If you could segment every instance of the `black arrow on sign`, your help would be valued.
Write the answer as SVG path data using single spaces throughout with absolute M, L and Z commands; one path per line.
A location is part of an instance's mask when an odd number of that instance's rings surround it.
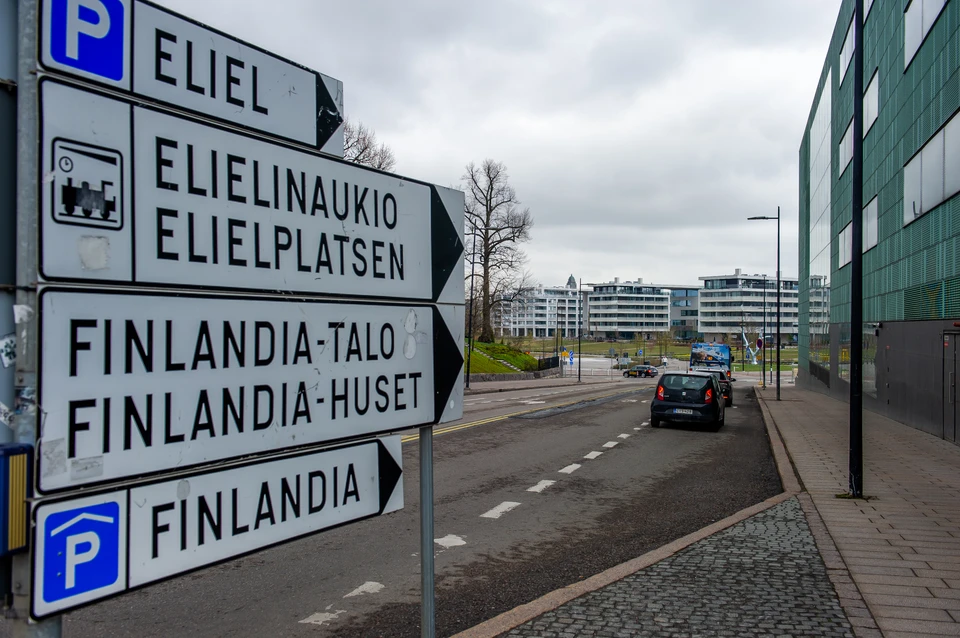
M 343 116 L 336 102 L 330 94 L 323 79 L 317 75 L 316 80 L 316 103 L 318 112 L 317 123 L 317 149 L 322 149 L 344 121 Z
M 451 218 L 436 188 L 431 186 L 431 238 L 433 285 L 433 295 L 432 300 L 436 302 L 454 269 L 460 262 L 460 258 L 464 251 L 464 247 L 457 230 L 451 222 Z
M 462 347 L 452 336 L 437 306 L 432 306 L 433 315 L 434 371 L 435 404 L 434 423 L 438 423 L 455 385 L 462 382 L 461 371 L 464 362 Z
M 386 449 L 385 445 L 378 438 L 377 442 L 378 456 L 379 489 L 380 501 L 378 515 L 382 514 L 402 476 L 402 468 L 396 461 L 390 451 Z

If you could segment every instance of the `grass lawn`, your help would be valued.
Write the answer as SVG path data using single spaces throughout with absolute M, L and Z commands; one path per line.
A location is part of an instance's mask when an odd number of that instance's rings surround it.
M 503 345 L 495 343 L 487 343 L 475 342 L 474 345 L 475 350 L 479 350 L 487 354 L 490 358 L 505 361 L 518 368 L 522 371 L 536 371 L 538 368 L 538 362 L 536 358 L 521 351 L 515 349 L 508 345 Z
M 470 361 L 470 373 L 473 374 L 479 373 L 506 374 L 516 373 L 516 371 L 498 362 L 475 352 Z M 467 350 L 464 348 L 464 369 L 466 369 Z
M 643 359 L 652 361 L 651 357 L 659 356 L 662 347 L 651 341 L 645 344 L 636 341 L 604 342 L 586 341 L 582 341 L 581 352 L 586 355 L 609 355 L 609 351 L 612 346 L 618 355 L 623 352 L 627 352 L 629 357 L 636 358 L 637 349 L 644 349 Z M 549 356 L 553 353 L 556 347 L 556 340 L 551 338 L 547 339 L 537 339 L 530 337 L 515 339 L 506 338 L 507 343 L 529 353 L 535 357 L 539 357 L 542 352 Z M 690 344 L 676 344 L 672 343 L 663 347 L 668 357 L 683 360 L 689 360 Z M 796 361 L 798 357 L 798 349 L 794 347 L 788 347 L 781 350 L 781 361 Z M 564 339 L 562 343 L 565 348 L 572 348 L 576 351 L 577 343 L 576 339 Z M 738 345 L 731 345 L 732 356 L 740 359 L 740 350 Z M 770 350 L 771 357 L 775 357 L 775 352 Z

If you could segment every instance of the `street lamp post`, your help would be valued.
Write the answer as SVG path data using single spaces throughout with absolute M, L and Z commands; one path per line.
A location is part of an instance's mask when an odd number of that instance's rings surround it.
M 766 388 L 766 352 L 767 348 L 766 331 L 767 310 L 766 309 L 766 276 L 764 273 L 763 278 L 762 327 L 761 342 L 761 384 L 764 389 Z
M 468 314 L 468 346 L 466 366 L 466 373 L 465 388 L 470 389 L 470 380 L 471 360 L 473 341 L 473 331 L 474 317 L 473 313 L 474 307 L 474 289 L 475 267 L 476 230 L 476 225 L 468 218 L 474 229 L 471 254 L 470 298 Z
M 776 319 L 777 323 L 776 338 L 776 400 L 780 402 L 781 398 L 780 339 L 781 341 L 781 266 L 780 262 L 781 248 L 781 240 L 780 207 L 778 206 L 776 217 L 770 216 L 757 216 L 748 218 L 748 220 L 777 220 L 777 284 Z

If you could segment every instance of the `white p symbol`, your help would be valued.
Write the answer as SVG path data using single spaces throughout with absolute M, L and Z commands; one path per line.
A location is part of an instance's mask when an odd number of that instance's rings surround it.
M 98 554 L 100 547 L 100 540 L 98 535 L 93 532 L 84 532 L 74 535 L 68 536 L 66 540 L 66 577 L 65 588 L 68 589 L 75 587 L 75 575 L 76 567 L 82 564 L 92 561 Z M 77 547 L 83 544 L 89 544 L 89 548 L 85 551 L 77 553 Z
M 93 38 L 100 39 L 106 37 L 110 30 L 110 16 L 105 6 L 98 0 L 67 0 L 66 33 L 66 56 L 75 60 L 79 60 L 79 35 L 83 34 Z M 85 8 L 96 13 L 98 19 L 96 23 L 81 19 L 80 14 L 81 8 Z

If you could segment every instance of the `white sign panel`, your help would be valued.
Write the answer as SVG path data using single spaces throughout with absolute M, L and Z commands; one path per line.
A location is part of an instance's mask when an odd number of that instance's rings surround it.
M 311 300 L 177 296 L 165 294 L 90 293 L 47 288 L 41 294 L 41 360 L 39 402 L 45 414 L 38 454 L 37 488 L 44 493 L 182 469 L 201 464 L 454 420 L 462 416 L 462 307 L 383 305 Z
M 74 76 L 133 93 L 140 97 L 315 148 L 343 157 L 342 83 L 143 0 L 42 0 L 41 64 L 44 69 Z
M 283 292 L 463 303 L 463 277 L 454 274 L 462 264 L 463 193 L 375 171 L 77 89 L 46 79 L 41 82 L 43 171 L 41 273 L 46 280 L 97 281 L 164 286 Z
M 336 449 L 326 450 L 190 475 L 77 499 L 40 502 L 35 509 L 33 592 L 33 617 L 40 618 L 183 573 L 333 527 L 403 509 L 402 455 L 399 435 Z

